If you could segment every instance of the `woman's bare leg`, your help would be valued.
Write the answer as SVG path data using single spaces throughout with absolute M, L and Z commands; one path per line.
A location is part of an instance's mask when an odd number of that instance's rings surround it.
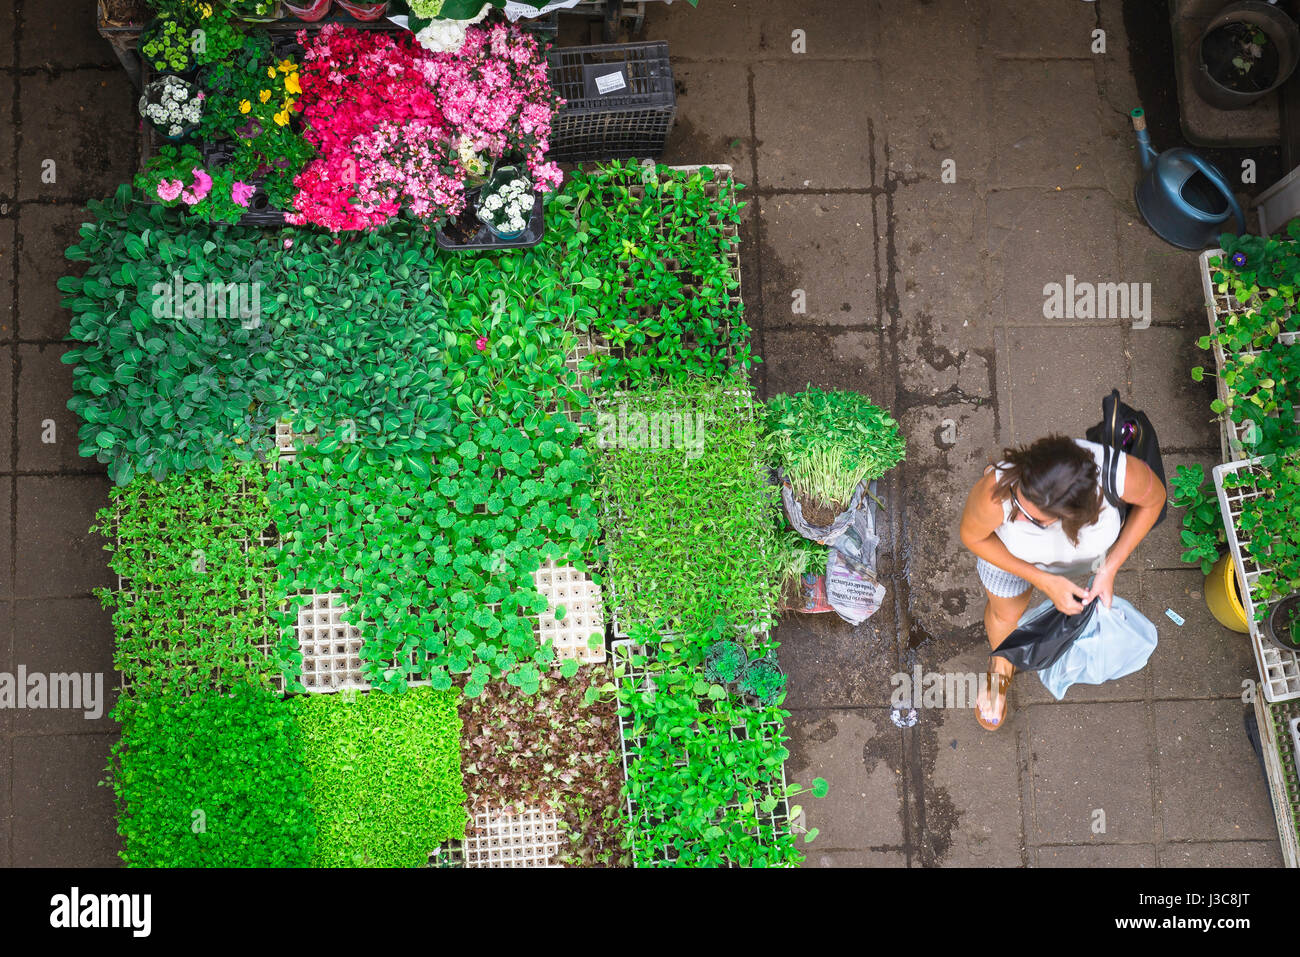
M 1017 623 L 1029 606 L 1032 588 L 1027 588 L 1021 595 L 1011 598 L 997 596 L 985 589 L 987 598 L 984 620 L 991 650 L 995 650 L 1015 629 Z M 1002 694 L 991 694 L 987 682 L 981 681 L 977 704 L 981 714 L 987 720 L 1000 719 L 1005 712 Z M 1014 673 L 1014 667 L 1004 658 L 995 656 L 990 658 L 989 669 L 995 673 L 1010 675 Z

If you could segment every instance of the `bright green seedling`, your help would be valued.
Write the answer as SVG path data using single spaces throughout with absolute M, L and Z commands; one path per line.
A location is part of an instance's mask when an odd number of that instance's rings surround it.
M 233 464 L 215 475 L 204 472 L 171 477 L 159 483 L 144 475 L 110 491 L 111 504 L 98 514 L 96 529 L 107 541 L 110 568 L 123 579 L 123 589 L 99 589 L 96 594 L 112 612 L 115 633 L 114 660 L 125 691 L 136 696 L 223 689 L 245 681 L 271 690 L 280 674 L 295 675 L 302 659 L 293 635 L 282 635 L 272 611 L 284 600 L 275 569 L 275 551 L 261 542 L 268 523 L 266 466 L 259 463 Z
M 1295 533 L 1300 520 L 1300 450 L 1283 457 L 1267 456 L 1259 467 L 1239 471 L 1224 478 L 1225 487 L 1249 490 L 1252 494 L 1243 497 L 1240 514 L 1236 520 L 1238 534 L 1246 543 L 1246 550 L 1262 569 L 1250 589 L 1257 619 L 1264 620 L 1272 602 L 1300 591 L 1300 537 Z
M 774 661 L 764 658 L 749 661 L 739 681 L 739 690 L 743 693 L 752 695 L 762 704 L 768 704 L 776 701 L 785 687 L 785 677 Z
M 458 692 L 419 687 L 397 694 L 347 692 L 300 696 L 291 700 L 304 741 L 304 766 L 310 777 L 310 795 L 319 830 L 311 865 L 317 867 L 423 867 L 432 851 L 446 840 L 465 836 L 464 794 L 460 757 L 461 720 L 457 710 Z
M 113 747 L 107 771 L 119 807 L 118 832 L 124 840 L 120 856 L 129 867 L 298 867 L 310 864 L 316 839 L 316 821 L 309 793 L 309 766 L 304 763 L 303 740 L 289 706 L 275 694 L 239 683 L 226 693 L 206 692 L 185 696 L 174 690 L 142 699 L 123 698 L 117 710 L 123 736 Z
M 1180 540 L 1186 549 L 1181 556 L 1182 561 L 1200 565 L 1203 574 L 1209 574 L 1227 540 L 1221 512 L 1211 484 L 1207 487 L 1203 466 L 1199 462 L 1189 466 L 1178 466 L 1169 483 L 1169 505 L 1185 510 Z
M 846 507 L 859 484 L 879 477 L 904 459 L 905 442 L 893 417 L 856 392 L 833 391 L 828 392 L 809 386 L 804 392 L 775 396 L 766 403 L 767 423 L 774 458 L 799 498 L 839 511 Z
M 705 657 L 705 678 L 710 682 L 732 683 L 740 679 L 748 663 L 748 657 L 744 648 L 737 642 L 723 639 L 710 646 Z

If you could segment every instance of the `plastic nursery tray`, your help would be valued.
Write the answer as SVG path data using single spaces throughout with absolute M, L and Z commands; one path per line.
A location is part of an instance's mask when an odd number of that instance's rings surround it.
M 285 225 L 285 212 L 271 205 L 268 197 L 260 181 L 252 182 L 255 191 L 250 200 L 249 209 L 239 221 L 239 225 L 279 227 Z M 221 167 L 233 156 L 233 145 L 226 141 L 212 143 L 202 143 L 201 152 L 205 165 Z
M 549 561 L 533 574 L 537 590 L 548 600 L 549 608 L 537 617 L 537 630 L 540 641 L 551 641 L 556 652 L 556 663 L 574 659 L 584 663 L 604 663 L 607 657 L 604 641 L 605 617 L 600 588 L 588 575 L 570 566 L 557 566 L 554 561 Z M 589 647 L 588 640 L 593 633 L 601 634 L 602 640 L 595 648 Z M 554 610 L 557 606 L 564 606 L 566 613 L 563 620 L 556 620 Z
M 559 867 L 555 861 L 564 843 L 556 813 L 526 807 L 521 813 L 509 809 L 476 811 L 462 845 L 465 868 L 482 868 Z
M 1256 695 L 1254 702 L 1254 710 L 1260 732 L 1266 775 L 1277 823 L 1284 866 L 1295 868 L 1300 866 L 1300 768 L 1297 763 L 1300 756 L 1300 699 L 1269 705 Z
M 505 240 L 494 235 L 486 225 L 479 224 L 477 229 L 465 242 L 459 242 L 440 228 L 435 235 L 438 248 L 452 252 L 496 251 L 531 247 L 539 243 L 545 234 L 544 194 L 536 193 L 534 207 L 524 232 L 515 239 Z M 475 222 L 473 208 L 478 190 L 467 191 L 466 208 L 459 219 Z
M 364 642 L 359 628 L 345 620 L 348 610 L 340 593 L 312 593 L 308 603 L 297 608 L 296 638 L 303 657 L 300 680 L 307 693 L 331 693 L 351 689 L 368 691 L 372 687 L 364 675 L 361 651 Z M 430 680 L 406 680 L 411 687 L 430 685 Z M 414 651 L 411 660 L 413 664 L 418 664 Z
M 1277 702 L 1300 698 L 1300 655 L 1282 650 L 1264 637 L 1255 618 L 1256 603 L 1252 595 L 1254 585 L 1262 570 L 1247 549 L 1249 544 L 1239 529 L 1238 522 L 1246 504 L 1260 494 L 1251 488 L 1224 488 L 1224 476 L 1241 472 L 1260 472 L 1261 459 L 1255 458 L 1218 465 L 1213 470 L 1213 478 L 1241 591 L 1242 600 L 1249 626 L 1249 633 L 1266 701 Z
M 1226 253 L 1221 249 L 1212 249 L 1200 253 L 1198 263 L 1211 335 L 1217 332 L 1228 315 L 1242 310 L 1243 306 L 1229 293 L 1218 291 L 1212 279 L 1213 268 L 1209 263 L 1210 258 L 1221 257 Z M 1250 451 L 1244 439 L 1249 422 L 1235 423 L 1226 412 L 1219 416 L 1222 458 L 1227 462 L 1249 457 Z M 1218 399 L 1226 403 L 1228 397 L 1222 374 L 1227 358 L 1221 345 L 1215 341 L 1213 348 L 1216 371 L 1216 390 Z M 1293 332 L 1282 332 L 1277 339 L 1278 345 L 1293 346 L 1300 340 L 1300 334 Z M 1258 350 L 1243 350 L 1240 355 L 1259 354 Z M 1296 421 L 1300 423 L 1300 407 L 1295 411 Z
M 649 670 L 631 663 L 632 654 L 646 654 L 647 648 L 630 640 L 620 640 L 613 643 L 613 659 L 616 670 L 621 667 L 624 674 L 614 680 L 621 686 L 624 677 L 637 684 L 647 683 L 653 691 L 653 678 Z M 633 721 L 631 715 L 619 717 L 620 743 L 625 782 L 628 776 L 629 763 L 635 761 L 636 755 L 629 752 L 643 746 L 643 740 L 632 735 Z M 762 815 L 759 826 L 768 825 L 775 831 L 788 830 L 791 824 L 788 799 L 780 798 L 771 812 Z M 668 847 L 653 848 L 655 865 L 672 865 L 677 857 L 675 850 Z M 626 804 L 629 821 L 647 820 L 647 815 L 629 795 Z M 774 721 L 764 724 L 763 729 L 772 731 L 774 739 L 783 736 L 783 723 Z M 783 794 L 788 784 L 784 763 L 781 768 L 780 790 Z M 746 728 L 732 728 L 733 735 L 746 733 Z M 724 811 L 739 810 L 739 804 L 727 806 Z M 754 795 L 757 802 L 765 795 Z M 684 757 L 680 763 L 688 763 L 689 759 Z

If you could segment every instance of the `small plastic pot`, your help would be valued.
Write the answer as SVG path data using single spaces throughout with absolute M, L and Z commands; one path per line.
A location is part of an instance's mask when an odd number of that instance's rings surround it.
M 165 63 L 160 68 L 154 60 L 144 53 L 144 48 L 161 30 L 166 21 L 161 18 L 155 18 L 147 24 L 142 31 L 139 40 L 137 49 L 142 60 L 156 74 L 172 74 L 187 80 L 193 80 L 198 72 L 198 67 L 192 52 L 187 54 L 187 66 L 179 69 L 173 69 L 170 65 Z
M 751 660 L 743 673 L 740 684 L 740 689 L 743 693 L 756 699 L 760 706 L 766 705 L 777 699 L 785 690 L 784 674 L 774 658 L 769 656 Z M 752 676 L 761 673 L 778 676 L 782 679 L 775 691 L 765 695 L 760 694 L 750 686 Z
M 480 203 L 495 192 L 500 182 L 522 177 L 527 180 L 527 175 L 517 166 L 510 165 L 497 168 L 492 173 L 488 181 L 482 188 L 476 201 Z M 478 218 L 495 237 L 504 240 L 514 240 L 523 235 L 527 230 L 527 223 L 524 229 L 507 233 L 498 229 L 485 217 L 481 206 L 476 206 L 476 214 Z
M 384 16 L 389 6 L 388 0 L 382 0 L 382 2 L 357 2 L 357 0 L 337 0 L 339 6 L 354 18 L 360 21 L 372 21 L 377 20 Z
M 1300 654 L 1300 645 L 1292 641 L 1293 623 L 1296 630 L 1300 632 L 1300 594 L 1293 594 L 1274 605 L 1265 623 L 1265 627 L 1261 630 L 1274 645 L 1281 650 L 1295 654 Z
M 330 10 L 333 0 L 302 0 L 296 3 L 291 0 L 281 0 L 286 14 L 305 22 L 316 22 L 323 18 Z
M 747 654 L 742 646 L 736 642 L 723 640 L 715 643 L 708 649 L 705 659 L 705 676 L 708 681 L 726 684 L 734 683 L 742 677 L 747 667 Z M 728 651 L 733 651 L 739 663 L 735 674 L 729 678 L 719 673 L 718 666 Z
M 141 108 L 139 112 L 141 117 L 151 124 L 160 136 L 170 142 L 175 143 L 183 142 L 194 134 L 199 128 L 200 124 L 196 122 L 185 126 L 179 134 L 175 135 L 168 134 L 168 126 L 161 126 L 146 116 L 143 107 L 150 97 L 150 91 L 161 86 L 168 77 L 176 77 L 184 82 L 191 90 L 191 96 L 201 91 L 197 84 L 176 74 L 166 74 L 155 79 L 147 84 L 139 101 Z

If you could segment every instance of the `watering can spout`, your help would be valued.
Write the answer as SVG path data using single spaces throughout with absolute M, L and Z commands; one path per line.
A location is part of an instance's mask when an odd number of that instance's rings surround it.
M 1151 171 L 1153 160 L 1157 155 L 1151 144 L 1149 135 L 1146 128 L 1145 114 L 1143 108 L 1136 108 L 1129 112 L 1137 140 L 1139 158 L 1144 171 Z

